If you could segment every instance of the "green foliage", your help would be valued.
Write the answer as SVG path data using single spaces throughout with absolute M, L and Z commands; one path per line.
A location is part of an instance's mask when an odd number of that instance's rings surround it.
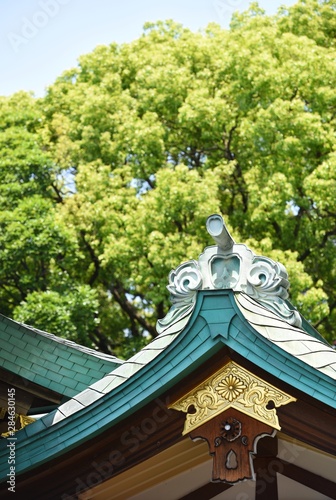
M 65 338 L 73 340 L 81 344 L 90 346 L 92 342 L 92 335 L 99 321 L 97 317 L 98 309 L 99 305 L 96 291 L 87 285 L 81 285 L 76 289 L 67 288 L 63 294 L 52 290 L 31 292 L 23 302 L 15 309 L 14 319 L 36 325 L 43 330 L 51 331 L 56 334 Z
M 1 311 L 25 322 L 122 357 L 128 357 L 156 334 L 155 321 L 166 313 L 169 306 L 166 288 L 168 272 L 185 260 L 195 258 L 209 242 L 204 229 L 205 219 L 213 212 L 222 212 L 236 240 L 250 244 L 256 251 L 280 261 L 289 269 L 292 301 L 329 341 L 335 339 L 336 200 L 335 123 L 336 95 L 335 46 L 336 0 L 301 0 L 291 8 L 281 8 L 276 16 L 269 17 L 254 3 L 246 13 L 235 14 L 229 31 L 211 23 L 204 32 L 194 33 L 173 22 L 147 23 L 142 36 L 130 44 L 103 46 L 80 58 L 78 67 L 63 73 L 49 89 L 45 98 L 36 100 L 23 92 L 0 100 L 0 291 Z

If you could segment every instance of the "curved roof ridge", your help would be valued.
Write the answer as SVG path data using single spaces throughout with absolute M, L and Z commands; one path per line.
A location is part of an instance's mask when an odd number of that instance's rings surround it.
M 293 380 L 297 389 L 332 408 L 335 408 L 336 394 L 334 381 L 326 371 L 304 362 L 269 340 L 268 335 L 262 336 L 245 317 L 239 306 L 232 290 L 222 290 L 217 293 L 211 290 L 200 292 L 192 317 L 182 332 L 164 332 L 126 362 L 74 396 L 56 410 L 18 431 L 17 438 L 17 448 L 20 461 L 17 465 L 17 471 L 23 472 L 37 464 L 61 454 L 107 428 L 115 424 L 153 399 L 159 397 L 170 387 L 177 384 L 187 374 L 199 367 L 224 345 L 268 373 L 291 385 Z M 7 456 L 6 442 L 0 448 L 0 457 Z M 297 328 L 297 334 L 303 335 L 306 340 L 310 335 Z M 53 437 L 59 434 L 68 437 L 58 440 Z M 258 306 L 257 302 L 252 301 L 254 305 Z M 237 294 L 243 298 L 245 294 Z
M 284 328 L 286 324 L 284 320 L 280 320 L 276 314 L 266 308 L 257 301 L 241 292 L 234 294 L 235 301 L 239 309 L 244 317 L 255 330 L 274 344 L 278 345 L 283 350 L 330 377 L 336 380 L 336 351 L 329 345 L 315 337 L 301 328 L 290 325 Z
M 92 383 L 78 393 L 73 395 L 71 399 L 60 405 L 57 409 L 42 417 L 37 421 L 32 424 L 30 430 L 37 428 L 49 427 L 66 418 L 80 410 L 92 404 L 119 386 L 155 358 L 167 347 L 171 344 L 179 332 L 168 334 L 164 332 L 154 339 L 137 353 L 105 375 L 100 379 Z
M 63 345 L 77 350 L 92 356 L 108 361 L 112 361 L 115 363 L 119 363 L 121 364 L 125 361 L 113 355 L 104 353 L 100 351 L 90 348 L 86 346 L 83 346 L 73 341 L 39 329 L 21 322 L 15 322 L 19 325 L 24 327 L 29 330 L 53 341 L 53 342 L 57 342 Z M 9 321 L 14 321 L 13 319 Z
M 17 325 L 18 329 L 22 327 L 28 332 L 32 332 L 36 334 L 44 337 L 54 342 L 57 342 L 66 346 L 80 351 L 85 353 L 108 361 L 112 361 L 115 363 L 121 363 L 125 362 L 116 356 L 104 353 L 86 346 L 83 346 L 69 339 L 63 338 L 55 334 L 44 331 L 26 323 L 17 321 L 6 316 L 0 313 L 0 321 L 5 320 L 9 322 L 13 325 Z

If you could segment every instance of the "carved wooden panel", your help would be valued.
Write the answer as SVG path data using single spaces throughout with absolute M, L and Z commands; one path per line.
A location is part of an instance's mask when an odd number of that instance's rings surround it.
M 270 426 L 236 410 L 231 408 L 216 416 L 199 427 L 190 433 L 191 440 L 204 439 L 208 442 L 209 448 L 209 452 L 213 457 L 213 467 L 212 480 L 233 483 L 246 479 L 250 479 L 254 478 L 254 474 L 251 455 L 255 452 L 258 439 L 263 436 L 267 435 L 272 436 L 276 431 Z

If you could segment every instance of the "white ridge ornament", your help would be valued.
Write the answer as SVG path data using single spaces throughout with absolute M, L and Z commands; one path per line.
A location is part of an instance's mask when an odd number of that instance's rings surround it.
M 230 289 L 236 292 L 241 292 L 245 293 L 290 324 L 300 328 L 302 324 L 300 314 L 288 306 L 287 302 L 289 285 L 288 277 L 285 267 L 281 264 L 267 257 L 257 256 L 244 244 L 236 244 L 227 229 L 221 216 L 215 213 L 207 219 L 206 225 L 208 233 L 212 236 L 216 244 L 206 248 L 197 261 L 193 260 L 183 263 L 170 273 L 168 288 L 173 306 L 165 317 L 157 322 L 157 328 L 158 334 L 168 330 L 176 332 L 181 330 L 187 322 L 194 308 L 198 290 L 207 290 Z

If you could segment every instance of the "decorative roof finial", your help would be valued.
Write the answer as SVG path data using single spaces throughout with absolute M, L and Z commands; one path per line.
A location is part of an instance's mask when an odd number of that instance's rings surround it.
M 193 260 L 183 263 L 170 273 L 168 288 L 171 294 L 172 307 L 164 319 L 157 321 L 157 331 L 160 333 L 169 329 L 176 332 L 184 328 L 194 307 L 198 290 L 217 290 L 230 289 L 236 292 L 245 293 L 289 323 L 296 326 L 301 327 L 301 317 L 297 311 L 289 307 L 287 303 L 289 284 L 287 272 L 283 265 L 267 257 L 257 256 L 247 247 L 243 244 L 236 244 L 227 229 L 220 215 L 214 214 L 207 219 L 206 228 L 217 244 L 206 248 L 197 261 Z

